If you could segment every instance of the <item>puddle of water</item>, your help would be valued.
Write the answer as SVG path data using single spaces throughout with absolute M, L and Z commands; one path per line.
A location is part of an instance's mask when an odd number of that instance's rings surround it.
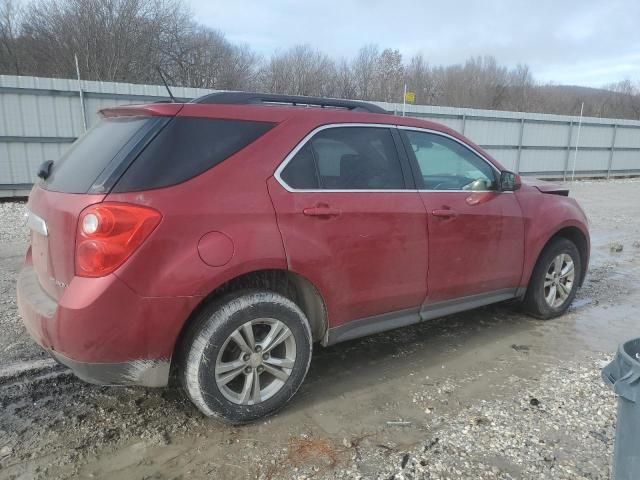
M 593 303 L 593 299 L 588 297 L 586 298 L 575 299 L 572 303 L 569 309 L 572 310 L 576 310 Z
M 580 340 L 596 351 L 615 352 L 619 344 L 627 340 L 640 336 L 640 323 L 637 312 L 640 308 L 640 300 L 636 297 L 629 298 L 623 304 L 611 305 L 601 305 L 581 311 L 575 320 L 575 333 Z

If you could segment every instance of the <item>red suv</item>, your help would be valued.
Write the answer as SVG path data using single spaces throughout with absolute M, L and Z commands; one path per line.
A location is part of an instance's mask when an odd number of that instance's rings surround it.
M 524 183 L 469 140 L 444 126 L 422 120 L 392 116 L 373 104 L 315 98 L 239 93 L 212 94 L 186 104 L 168 103 L 110 108 L 101 111 L 101 120 L 58 160 L 43 163 L 28 202 L 31 243 L 18 283 L 18 304 L 27 329 L 40 346 L 86 381 L 103 384 L 167 385 L 171 373 L 179 377 L 189 397 L 204 414 L 237 423 L 253 420 L 281 408 L 301 386 L 310 362 L 313 342 L 327 345 L 508 299 L 522 299 L 525 308 L 539 318 L 550 318 L 565 312 L 586 274 L 590 248 L 586 216 L 566 190 L 544 183 Z

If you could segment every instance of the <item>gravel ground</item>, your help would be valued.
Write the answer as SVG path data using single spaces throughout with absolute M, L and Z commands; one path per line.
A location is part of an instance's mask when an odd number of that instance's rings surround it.
M 15 287 L 16 287 L 16 276 L 22 262 L 28 240 L 28 230 L 24 219 L 25 207 L 25 202 L 0 202 L 0 329 L 2 336 L 0 342 L 0 365 L 3 366 L 29 358 L 45 357 L 42 352 L 31 340 L 26 333 L 20 321 L 17 311 Z
M 636 313 L 640 307 L 640 179 L 603 182 L 581 182 L 571 185 L 572 195 L 578 198 L 591 220 L 593 250 L 590 273 L 571 310 L 563 317 L 547 323 L 521 315 L 514 304 L 501 304 L 330 347 L 316 349 L 307 381 L 289 407 L 268 420 L 239 428 L 223 426 L 202 417 L 178 388 L 158 389 L 99 387 L 85 384 L 51 361 L 31 342 L 20 323 L 15 304 L 15 280 L 26 246 L 22 202 L 0 203 L 0 387 L 0 479 L 69 478 L 177 479 L 182 478 L 251 479 L 541 479 L 607 479 L 613 446 L 616 398 L 601 382 L 600 371 L 620 341 L 640 334 Z
M 25 203 L 21 201 L 8 201 L 6 202 L 0 202 L 0 243 L 4 244 L 18 242 L 24 243 L 28 241 L 28 230 L 25 225 L 25 214 L 26 210 Z
M 17 242 L 23 244 L 29 240 L 29 233 L 25 224 L 25 216 L 26 208 L 24 202 L 17 201 L 15 202 L 0 202 L 0 243 L 5 244 Z
M 602 458 L 611 455 L 615 428 L 615 395 L 603 387 L 599 371 L 610 357 L 602 356 L 583 362 L 547 367 L 538 378 L 526 379 L 509 374 L 502 388 L 525 393 L 516 397 L 500 396 L 492 401 L 479 400 L 456 414 L 435 414 L 440 403 L 454 401 L 456 388 L 474 378 L 448 380 L 413 396 L 415 401 L 425 408 L 426 422 L 421 426 L 425 431 L 425 441 L 409 449 L 399 449 L 396 445 L 372 442 L 368 438 L 344 439 L 341 444 L 317 442 L 305 435 L 277 455 L 272 469 L 261 478 L 269 478 L 272 473 L 280 474 L 279 468 L 301 444 L 312 446 L 304 468 L 298 468 L 295 478 L 330 478 L 351 479 L 372 477 L 397 480 L 412 479 L 455 479 L 459 478 L 506 479 L 527 478 L 582 479 L 608 478 L 609 468 Z M 334 458 L 342 456 L 349 457 L 341 471 L 328 471 Z M 412 424 L 399 426 L 396 428 L 411 428 Z M 571 376 L 571 381 L 558 381 Z

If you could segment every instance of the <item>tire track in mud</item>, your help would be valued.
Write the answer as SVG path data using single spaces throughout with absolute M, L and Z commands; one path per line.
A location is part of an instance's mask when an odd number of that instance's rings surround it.
M 39 359 L 27 361 L 15 362 L 0 367 L 0 388 L 8 381 L 21 376 L 28 376 L 32 374 L 43 373 L 49 371 L 53 371 L 59 364 L 52 359 Z

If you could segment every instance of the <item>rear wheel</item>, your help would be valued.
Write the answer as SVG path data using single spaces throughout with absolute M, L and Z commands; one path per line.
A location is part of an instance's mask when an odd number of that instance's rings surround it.
M 563 314 L 568 308 L 575 296 L 581 280 L 581 261 L 579 253 L 574 243 L 564 238 L 555 238 L 547 245 L 540 256 L 532 274 L 524 302 L 525 309 L 530 313 L 538 318 L 547 319 L 553 318 Z
M 190 399 L 205 415 L 215 417 L 230 423 L 245 423 L 273 413 L 285 405 L 300 387 L 306 375 L 311 358 L 312 340 L 309 324 L 303 312 L 289 299 L 273 292 L 256 291 L 238 294 L 211 305 L 199 315 L 185 338 L 182 366 L 182 383 Z

